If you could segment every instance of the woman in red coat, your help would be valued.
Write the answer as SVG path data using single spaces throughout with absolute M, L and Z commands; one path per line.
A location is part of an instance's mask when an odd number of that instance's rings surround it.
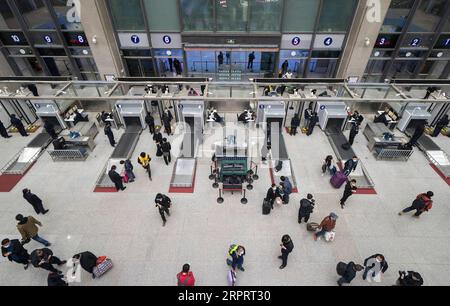
M 181 272 L 177 274 L 177 278 L 178 286 L 189 286 L 187 287 L 194 286 L 195 284 L 195 279 L 193 274 L 190 270 L 190 265 L 188 264 L 184 264 Z

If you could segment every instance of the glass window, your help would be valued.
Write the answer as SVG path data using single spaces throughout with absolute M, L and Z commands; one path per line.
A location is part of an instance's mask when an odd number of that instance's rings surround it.
M 66 56 L 66 54 L 64 49 L 50 48 L 39 48 L 37 50 L 41 56 Z
M 426 77 L 430 79 L 437 79 L 441 77 L 448 63 L 448 61 L 436 61 L 428 60 L 430 61 L 426 61 L 426 62 L 420 73 L 420 74 L 424 74 L 428 75 Z
M 194 1 L 190 0 L 181 0 L 182 15 L 184 26 L 184 31 L 212 31 L 214 22 L 213 15 L 212 2 L 208 0 L 198 0 Z
M 30 32 L 33 41 L 35 45 L 60 45 L 61 43 L 56 33 L 57 32 L 51 31 L 45 31 L 47 32 L 37 31 L 36 32 L 32 31 L 34 32 Z
M 36 0 L 32 1 L 28 0 L 17 0 L 17 5 L 20 12 L 25 19 L 30 29 L 54 29 L 55 27 L 53 20 L 45 5 L 42 0 Z
M 219 0 L 215 0 L 216 5 L 217 27 L 217 31 L 247 31 L 249 0 L 229 0 L 225 1 Z
M 393 0 L 391 3 L 380 31 L 382 33 L 397 33 L 401 32 L 405 24 L 411 9 L 414 3 L 414 0 L 405 1 L 403 0 Z
M 256 0 L 251 0 L 251 18 L 250 31 L 275 31 L 279 32 L 280 30 L 281 15 L 283 6 L 283 1 L 281 0 L 264 1 Z
M 0 29 L 19 29 L 21 28 L 17 20 L 10 9 L 9 5 L 4 1 L 0 1 Z
M 443 30 L 443 32 L 450 32 L 450 19 L 448 20 L 447 21 Z
M 412 23 L 408 29 L 409 32 L 434 32 L 445 10 L 445 0 L 423 0 L 420 4 L 416 11 L 412 21 Z
M 89 46 L 88 40 L 84 33 L 82 32 L 64 32 L 63 34 L 65 38 L 68 45 L 69 46 Z
M 421 64 L 421 60 L 396 60 L 391 68 L 391 71 L 389 72 L 389 76 L 393 78 L 410 78 L 414 76 L 414 73 L 417 67 Z
M 125 1 L 121 0 L 108 0 L 109 3 L 113 20 L 117 30 L 145 30 L 145 26 L 141 8 L 139 0 L 129 0 Z
M 300 50 L 281 50 L 280 53 L 280 58 L 304 58 L 308 57 L 309 53 L 308 51 Z
M 157 57 L 183 57 L 183 54 L 181 49 L 153 49 L 154 56 Z
M 57 17 L 58 23 L 62 30 L 82 31 L 83 29 L 81 22 L 80 8 L 75 6 L 77 2 L 76 1 L 60 0 L 51 0 L 51 3 Z
M 346 32 L 353 19 L 353 14 L 355 6 L 357 2 L 356 0 L 323 0 L 323 5 L 319 21 L 318 32 Z
M 285 0 L 285 13 L 283 29 L 284 32 L 313 32 L 318 9 L 320 1 L 314 0 L 305 0 L 301 1 L 295 0 Z
M 149 27 L 151 31 L 180 31 L 179 17 L 178 10 L 177 0 L 144 0 L 145 8 L 148 20 Z
M 339 58 L 340 54 L 340 51 L 331 51 L 325 50 L 323 51 L 312 51 L 312 53 L 311 57 L 314 58 Z
M 391 62 L 388 60 L 370 60 L 367 66 L 366 71 L 367 73 L 374 74 L 382 74 L 385 69 L 385 67 Z

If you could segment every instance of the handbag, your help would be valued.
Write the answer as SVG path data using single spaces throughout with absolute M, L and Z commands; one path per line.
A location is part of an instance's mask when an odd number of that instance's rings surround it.
M 325 239 L 325 241 L 330 242 L 334 241 L 335 236 L 335 232 L 333 231 L 328 231 L 330 232 L 326 232 L 324 237 Z

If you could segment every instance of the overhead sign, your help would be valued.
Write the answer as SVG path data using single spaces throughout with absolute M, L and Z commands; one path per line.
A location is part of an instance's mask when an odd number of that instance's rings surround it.
M 311 44 L 312 39 L 312 35 L 310 34 L 289 34 L 285 35 L 282 35 L 282 39 L 281 46 L 282 49 L 309 49 Z
M 345 38 L 345 35 L 341 34 L 319 34 L 315 36 L 314 49 L 341 49 Z
M 151 39 L 152 47 L 155 48 L 161 49 L 174 48 L 181 49 L 182 47 L 181 40 L 181 36 L 180 34 L 172 33 L 152 33 L 151 35 Z
M 118 35 L 121 47 L 134 48 L 140 48 L 149 47 L 149 42 L 148 37 L 146 33 L 118 33 Z

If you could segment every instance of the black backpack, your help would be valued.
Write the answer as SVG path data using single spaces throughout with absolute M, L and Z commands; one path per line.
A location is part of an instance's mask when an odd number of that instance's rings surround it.
M 339 262 L 336 267 L 336 271 L 339 276 L 343 276 L 344 275 L 347 268 L 347 264 L 343 262 Z

